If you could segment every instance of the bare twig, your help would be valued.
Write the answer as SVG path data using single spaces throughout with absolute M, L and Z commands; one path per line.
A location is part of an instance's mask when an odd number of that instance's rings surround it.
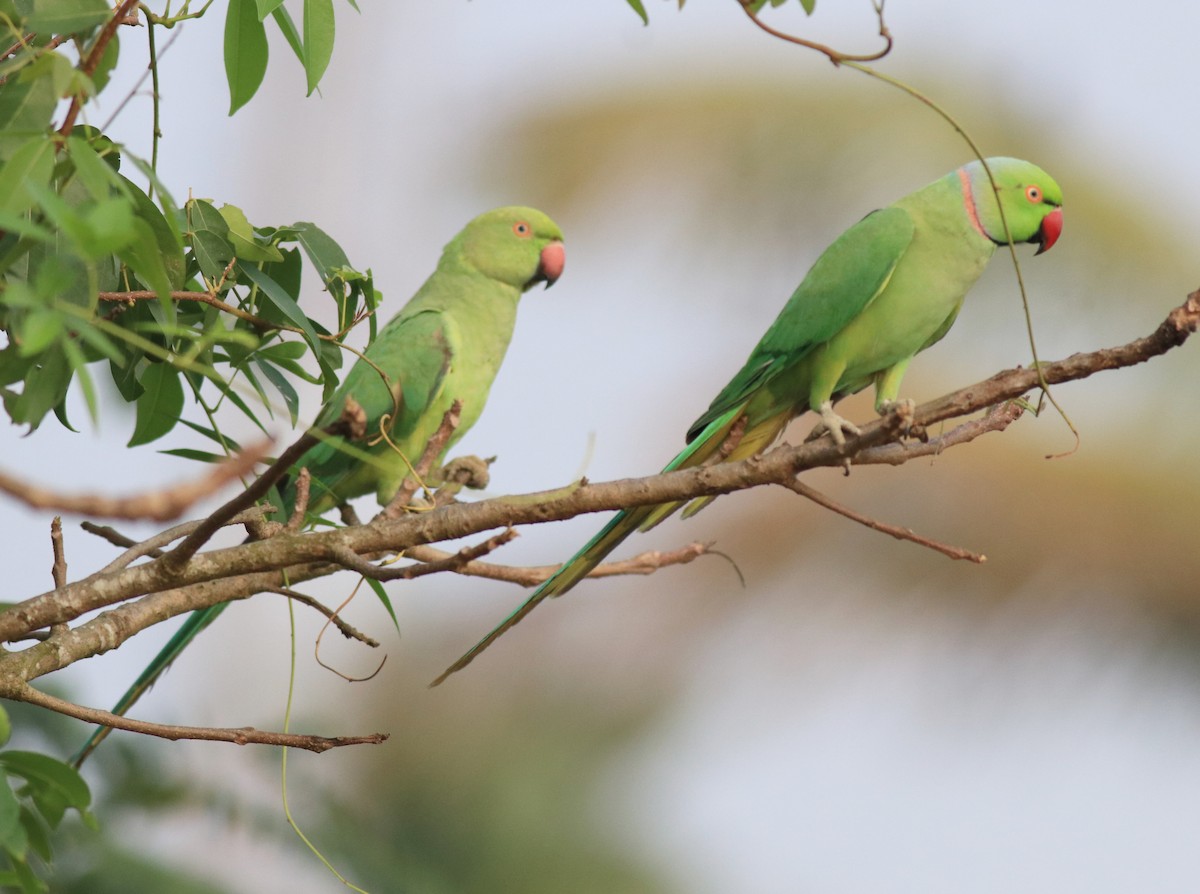
M 295 477 L 294 494 L 294 504 L 292 512 L 285 525 L 285 529 L 292 532 L 300 530 L 303 525 L 308 506 L 310 496 L 311 476 L 307 468 L 301 468 Z
M 51 536 L 53 560 L 52 571 L 52 578 L 56 589 L 65 585 L 67 581 L 67 564 L 65 558 L 62 529 L 61 517 L 55 516 L 51 524 Z
M 462 402 L 456 399 L 443 416 L 438 428 L 425 446 L 421 456 L 406 478 L 402 482 L 397 492 L 380 515 L 392 519 L 402 515 L 418 489 L 423 486 L 423 481 L 428 475 L 437 459 L 445 449 L 460 421 Z
M 126 23 L 141 0 L 124 0 L 103 27 L 86 57 L 81 60 L 79 67 L 82 73 L 90 77 L 95 71 L 108 44 L 114 36 L 118 26 Z M 63 137 L 69 136 L 82 105 L 82 94 L 76 91 L 58 133 Z
M 664 552 L 656 550 L 643 552 L 627 559 L 599 565 L 588 574 L 589 578 L 629 575 L 649 575 L 664 567 L 686 564 L 711 551 L 712 544 L 695 542 L 678 549 Z M 559 569 L 560 565 L 529 566 L 521 567 L 474 561 L 446 569 L 465 576 L 477 577 L 516 584 L 525 587 L 533 587 L 543 582 Z M 409 547 L 405 553 L 407 557 L 431 564 L 456 559 L 457 555 L 426 545 Z
M 367 560 L 344 545 L 335 544 L 326 550 L 325 557 L 349 570 L 368 578 L 380 581 L 405 580 L 440 572 L 458 570 L 473 560 L 489 553 L 517 537 L 516 529 L 509 528 L 503 532 L 473 546 L 467 547 L 432 562 L 395 568 L 379 566 Z
M 142 557 L 158 558 L 163 554 L 162 547 L 192 532 L 201 524 L 203 520 L 195 520 L 177 525 L 141 542 L 136 541 L 108 526 L 101 526 L 89 521 L 81 521 L 81 528 L 85 531 L 106 540 L 116 546 L 128 549 L 103 568 L 100 573 L 122 569 Z M 250 523 L 263 518 L 264 510 L 259 507 L 253 507 L 233 517 L 226 522 L 226 526 Z
M 372 648 L 380 647 L 379 641 L 361 632 L 345 621 L 339 613 L 341 607 L 335 611 L 312 597 L 287 587 L 273 587 L 264 591 L 281 595 L 317 611 L 323 615 L 329 623 L 333 624 L 345 638 L 356 640 Z
M 879 34 L 885 41 L 884 47 L 875 53 L 860 55 L 844 53 L 823 44 L 779 31 L 763 22 L 753 8 L 753 0 L 736 0 L 756 26 L 772 36 L 790 43 L 811 49 L 825 55 L 835 66 L 847 62 L 857 62 L 862 63 L 876 61 L 889 54 L 893 46 L 893 40 L 884 18 L 884 0 L 873 0 L 873 4 L 879 24 Z
M 985 433 L 1003 431 L 1024 414 L 1026 408 L 1017 400 L 1009 400 L 989 408 L 985 416 L 960 424 L 943 435 L 923 442 L 901 441 L 863 450 L 852 459 L 853 465 L 887 464 L 900 465 L 917 458 L 939 455 L 951 447 L 970 442 Z
M 248 487 L 201 522 L 183 541 L 160 560 L 168 574 L 178 573 L 219 528 L 229 523 L 230 519 L 252 506 L 313 446 L 324 436 L 345 435 L 352 438 L 361 437 L 363 414 L 361 407 L 351 398 L 347 398 L 341 415 L 338 420 L 322 432 L 311 429 L 298 439 Z
M 248 473 L 270 447 L 268 441 L 233 456 L 199 479 L 159 491 L 119 498 L 96 494 L 59 494 L 0 471 L 0 490 L 34 508 L 110 518 L 166 521 L 176 518 L 196 502 L 213 494 L 230 481 Z
M 250 324 L 264 332 L 286 331 L 304 335 L 304 330 L 292 325 L 262 318 L 221 300 L 216 294 L 202 291 L 172 291 L 167 296 L 174 301 L 194 301 L 206 304 Z M 158 300 L 160 296 L 157 292 L 146 290 L 131 290 L 129 291 L 102 291 L 97 294 L 98 300 L 119 303 L 129 303 L 140 301 Z M 324 341 L 337 342 L 344 333 L 335 334 L 318 334 L 318 338 Z
M 895 538 L 909 541 L 934 550 L 953 559 L 964 559 L 981 565 L 987 559 L 984 555 L 962 548 L 942 543 L 914 532 L 908 528 L 901 528 L 869 517 L 837 502 L 796 479 L 778 482 L 780 485 L 834 512 L 869 528 L 889 535 Z
M 359 736 L 328 737 L 257 730 L 251 727 L 237 728 L 217 728 L 178 726 L 141 721 L 73 703 L 47 694 L 25 683 L 5 686 L 4 697 L 38 706 L 89 723 L 171 740 L 199 740 L 228 742 L 240 745 L 257 744 L 297 748 L 320 753 L 339 747 L 364 744 L 379 744 L 389 739 L 389 734 L 381 733 Z

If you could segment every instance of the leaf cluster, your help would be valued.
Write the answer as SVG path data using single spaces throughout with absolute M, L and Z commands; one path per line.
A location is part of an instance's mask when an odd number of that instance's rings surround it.
M 208 425 L 183 422 L 215 443 L 214 451 L 178 451 L 194 459 L 218 458 L 236 447 L 220 432 L 215 413 L 227 403 L 262 427 L 259 415 L 285 406 L 294 425 L 299 405 L 294 376 L 334 389 L 342 359 L 339 339 L 353 324 L 372 317 L 379 300 L 370 272 L 354 268 L 341 247 L 316 224 L 254 225 L 238 207 L 193 197 L 178 204 L 151 164 L 91 125 L 73 125 L 71 110 L 60 120 L 63 101 L 82 111 L 104 90 L 119 56 L 120 28 L 108 27 L 115 11 L 103 0 L 0 0 L 0 24 L 13 44 L 0 62 L 0 328 L 0 400 L 10 420 L 36 430 L 51 412 L 67 427 L 66 397 L 75 384 L 94 422 L 100 415 L 99 389 L 103 382 L 137 410 L 130 445 L 153 442 L 178 425 L 189 401 L 199 406 Z M 305 0 L 303 34 L 299 38 L 282 3 L 233 1 L 226 31 L 226 59 L 234 110 L 250 98 L 258 84 L 248 74 L 246 10 L 261 31 L 265 15 L 274 16 L 304 64 L 310 91 L 315 88 L 333 50 L 332 0 Z M 300 306 L 305 266 L 313 270 L 336 307 L 337 330 L 331 333 Z M 146 14 L 150 33 L 198 15 L 185 6 L 174 14 Z M 266 70 L 265 46 L 250 68 Z

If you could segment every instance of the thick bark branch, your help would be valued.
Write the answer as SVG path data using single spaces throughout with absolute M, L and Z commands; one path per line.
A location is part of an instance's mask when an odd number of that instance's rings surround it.
M 783 445 L 761 457 L 603 484 L 580 483 L 560 490 L 441 507 L 392 519 L 378 518 L 367 525 L 308 533 L 285 532 L 268 540 L 195 554 L 182 569 L 165 567 L 167 556 L 130 567 L 101 572 L 27 600 L 0 614 L 0 642 L 15 642 L 52 625 L 70 623 L 89 611 L 126 603 L 72 629 L 56 628 L 48 639 L 24 650 L 0 655 L 0 678 L 28 680 L 116 647 L 138 631 L 180 613 L 333 573 L 344 567 L 336 558 L 379 556 L 404 552 L 415 558 L 438 561 L 445 557 L 424 551 L 431 544 L 513 526 L 555 521 L 586 513 L 691 499 L 767 484 L 786 484 L 807 468 L 842 465 L 848 455 L 852 462 L 898 463 L 970 440 L 984 431 L 1002 429 L 1017 415 L 1011 406 L 959 426 L 940 439 L 916 446 L 897 443 L 903 420 L 892 414 L 864 426 L 861 435 L 848 440 L 844 455 L 826 438 L 799 446 Z M 1122 346 L 1081 354 L 1041 366 L 1044 379 L 1052 385 L 1143 362 L 1182 343 L 1200 322 L 1200 295 L 1197 291 L 1152 334 Z M 1035 370 L 1014 368 L 915 408 L 913 424 L 923 427 L 1003 404 L 1039 386 Z M 464 557 L 445 569 L 466 573 L 482 565 Z

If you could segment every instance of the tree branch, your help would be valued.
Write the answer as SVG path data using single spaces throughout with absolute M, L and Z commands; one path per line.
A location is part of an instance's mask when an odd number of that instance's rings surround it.
M 96 494 L 69 495 L 56 493 L 0 471 L 0 490 L 33 508 L 118 519 L 167 521 L 176 518 L 196 502 L 213 494 L 230 481 L 249 473 L 270 447 L 270 442 L 263 442 L 231 457 L 201 478 L 159 491 L 119 498 Z
M 362 736 L 328 737 L 257 730 L 251 727 L 237 728 L 215 728 L 180 726 L 141 721 L 73 703 L 44 693 L 25 683 L 4 688 L 3 697 L 39 706 L 88 723 L 171 740 L 199 740 L 229 742 L 240 745 L 257 744 L 298 748 L 320 754 L 333 748 L 363 744 L 379 744 L 390 738 L 388 733 L 378 733 Z
M 177 574 L 166 575 L 157 561 L 90 576 L 27 600 L 0 613 L 0 642 L 14 642 L 52 625 L 74 621 L 84 613 L 126 602 L 70 630 L 64 630 L 24 650 L 0 654 L 0 680 L 14 675 L 25 681 L 116 647 L 137 632 L 177 614 L 334 573 L 342 568 L 327 557 L 342 547 L 360 556 L 406 552 L 411 558 L 440 560 L 446 556 L 421 551 L 429 544 L 519 525 L 550 522 L 592 512 L 686 500 L 767 484 L 788 482 L 805 469 L 840 466 L 846 458 L 888 463 L 961 443 L 984 431 L 1002 428 L 1014 411 L 1010 408 L 957 428 L 924 446 L 891 445 L 900 436 L 901 421 L 894 413 L 863 426 L 861 435 L 848 439 L 844 454 L 827 438 L 797 446 L 784 445 L 752 459 L 599 484 L 584 483 L 541 493 L 455 504 L 394 519 L 377 518 L 367 525 L 308 533 L 283 533 L 269 540 L 195 554 Z M 1046 382 L 1057 384 L 1140 363 L 1182 344 L 1200 323 L 1200 292 L 1195 292 L 1151 334 L 1121 346 L 1084 353 L 1041 366 Z M 914 408 L 911 421 L 925 428 L 946 419 L 960 417 L 1012 400 L 1038 386 L 1036 371 L 1018 367 Z M 467 562 L 457 571 L 469 574 L 485 563 Z M 488 568 L 484 575 L 508 579 Z

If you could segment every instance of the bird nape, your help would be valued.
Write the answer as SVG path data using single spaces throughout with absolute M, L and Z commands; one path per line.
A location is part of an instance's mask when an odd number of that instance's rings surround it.
M 690 428 L 685 448 L 666 465 L 665 472 L 713 461 L 732 462 L 754 456 L 772 444 L 792 419 L 810 409 L 821 416 L 822 426 L 839 446 L 859 429 L 834 411 L 834 403 L 873 384 L 876 410 L 882 414 L 897 402 L 902 375 L 915 355 L 942 339 L 955 321 L 965 297 L 999 244 L 1038 243 L 1038 255 L 1053 246 L 1062 230 L 1061 189 L 1051 177 L 1032 163 L 1012 158 L 992 158 L 971 163 L 869 215 L 845 231 L 818 258 L 743 365 Z M 431 683 L 435 686 L 463 668 L 546 598 L 567 593 L 635 530 L 651 527 L 681 507 L 680 502 L 620 510 L 605 526 L 510 615 Z M 736 424 L 742 428 L 741 437 L 725 457 L 716 455 Z M 688 516 L 713 500 L 709 497 L 696 500 L 683 514 Z

